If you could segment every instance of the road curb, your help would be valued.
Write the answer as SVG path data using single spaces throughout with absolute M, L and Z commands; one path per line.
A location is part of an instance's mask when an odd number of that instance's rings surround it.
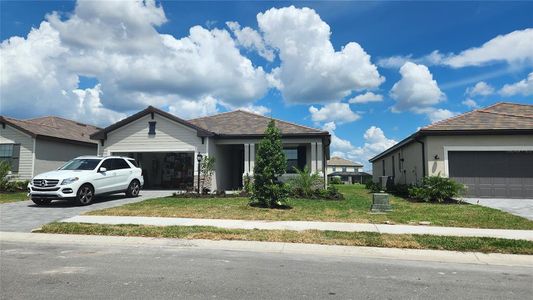
M 307 255 L 340 256 L 417 261 L 470 264 L 533 267 L 533 256 L 523 255 L 471 252 L 462 252 L 452 251 L 367 247 L 306 244 L 271 242 L 217 240 L 195 240 L 173 239 L 140 237 L 102 236 L 61 234 L 29 233 L 7 232 L 0 232 L 0 243 L 11 242 L 57 244 L 126 246 L 137 247 L 166 247 L 186 249 L 239 251 Z

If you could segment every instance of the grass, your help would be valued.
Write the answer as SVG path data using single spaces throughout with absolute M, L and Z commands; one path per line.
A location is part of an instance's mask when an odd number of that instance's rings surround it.
M 533 254 L 533 242 L 524 240 L 512 240 L 493 238 L 463 237 L 429 236 L 431 235 L 383 234 L 368 232 L 346 232 L 310 230 L 301 232 L 284 230 L 259 230 L 225 229 L 213 227 L 197 226 L 169 226 L 165 227 L 134 225 L 109 225 L 74 223 L 55 223 L 43 226 L 40 232 L 47 233 L 128 236 L 193 239 L 266 241 L 273 242 L 306 243 L 332 245 L 384 247 L 420 249 L 431 249 L 461 251 L 472 251 L 490 253 Z
M 12 192 L 14 193 L 8 192 L 10 193 L 1 192 L 0 195 L 0 204 L 13 202 L 22 201 L 28 200 L 27 193 L 25 192 Z
M 369 212 L 371 204 L 371 194 L 361 185 L 339 185 L 339 190 L 346 196 L 343 201 L 296 199 L 289 199 L 289 204 L 293 209 L 269 209 L 248 206 L 248 198 L 226 198 L 192 199 L 170 197 L 153 199 L 102 210 L 91 211 L 87 214 L 96 215 L 142 216 L 229 219 L 264 220 L 292 220 L 327 221 L 369 223 L 382 223 L 386 221 L 401 224 L 407 224 L 411 222 L 429 221 L 432 225 L 441 226 L 484 228 L 519 229 L 533 229 L 533 221 L 493 209 L 476 205 L 462 204 L 447 204 L 412 202 L 402 198 L 391 196 L 391 203 L 394 210 L 385 214 L 373 214 Z

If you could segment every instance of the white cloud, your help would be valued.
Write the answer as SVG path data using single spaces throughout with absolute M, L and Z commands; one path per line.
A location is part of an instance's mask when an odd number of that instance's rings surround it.
M 257 31 L 249 27 L 245 27 L 241 29 L 239 22 L 231 22 L 226 22 L 226 24 L 231 31 L 233 32 L 239 44 L 248 49 L 254 50 L 262 57 L 271 62 L 274 60 L 275 56 L 274 50 L 266 46 L 262 37 Z
M 440 102 L 445 99 L 445 94 L 441 91 L 429 70 L 426 66 L 407 62 L 400 69 L 400 73 L 402 77 L 399 81 L 395 83 L 390 92 L 391 97 L 397 102 L 392 109 L 396 111 L 414 110 L 418 110 L 430 107 Z
M 432 109 L 427 109 L 424 113 L 426 114 L 429 119 L 431 123 L 433 123 L 456 116 L 458 114 L 457 112 L 453 112 L 449 110 L 445 109 L 438 109 L 430 108 Z
M 285 99 L 290 102 L 305 103 L 338 101 L 355 90 L 378 87 L 385 79 L 379 74 L 376 66 L 371 63 L 370 57 L 359 44 L 352 42 L 348 43 L 339 51 L 335 51 L 330 39 L 331 32 L 328 24 L 324 22 L 314 10 L 307 8 L 296 8 L 292 6 L 283 8 L 273 8 L 257 15 L 257 22 L 267 44 L 279 51 L 281 65 L 273 70 L 270 80 L 271 85 L 280 89 Z
M 101 100 L 102 91 L 98 83 L 94 88 L 82 89 L 76 89 L 71 92 L 76 95 L 78 102 L 78 106 L 77 110 L 71 109 L 72 113 L 71 118 L 83 122 L 90 124 L 95 124 L 97 125 L 113 123 L 125 118 L 126 115 L 103 107 Z
M 218 102 L 214 97 L 208 96 L 198 100 L 193 100 L 181 99 L 174 101 L 173 105 L 169 106 L 169 112 L 170 112 L 180 117 L 186 119 L 190 119 L 210 115 L 218 113 L 217 106 Z
M 249 59 L 241 55 L 237 45 L 228 31 L 219 29 L 208 30 L 199 26 L 190 28 L 189 35 L 179 38 L 164 34 L 159 34 L 155 28 L 167 21 L 163 9 L 152 1 L 79 1 L 73 13 L 63 17 L 56 13 L 51 14 L 37 29 L 33 29 L 26 38 L 14 37 L 2 42 L 0 50 L 0 64 L 2 71 L 0 83 L 0 94 L 2 101 L 2 112 L 10 115 L 30 117 L 35 115 L 50 114 L 67 116 L 79 99 L 71 92 L 77 89 L 80 75 L 96 78 L 100 85 L 98 89 L 106 96 L 100 99 L 102 107 L 116 111 L 127 112 L 139 109 L 149 104 L 162 107 L 185 107 L 184 115 L 194 115 L 216 111 L 216 101 L 207 99 L 216 99 L 221 103 L 234 106 L 248 105 L 265 94 L 269 86 L 265 73 L 261 67 L 255 67 Z M 51 100 L 55 105 L 48 105 Z M 30 106 L 35 108 L 28 112 Z
M 352 111 L 348 103 L 336 103 L 330 103 L 325 105 L 319 109 L 313 106 L 309 107 L 309 111 L 314 122 L 327 122 L 334 121 L 338 123 L 347 123 L 355 121 L 359 119 L 360 115 Z
M 517 30 L 507 34 L 498 36 L 488 41 L 481 46 L 468 49 L 456 55 L 452 55 L 445 60 L 445 64 L 458 68 L 468 66 L 481 66 L 491 62 L 504 61 L 508 63 L 518 63 L 528 61 L 533 63 L 533 28 L 528 28 L 523 30 Z
M 349 103 L 359 104 L 373 102 L 379 102 L 383 101 L 383 96 L 379 94 L 376 94 L 371 92 L 367 92 L 364 94 L 358 95 L 348 100 Z
M 451 53 L 447 54 L 443 54 L 436 50 L 427 55 L 418 58 L 414 58 L 410 55 L 401 56 L 401 55 L 378 59 L 378 65 L 385 68 L 398 68 L 408 61 L 430 65 L 444 65 L 456 68 L 460 68 L 470 66 L 481 66 L 496 62 L 505 62 L 509 64 L 516 64 L 529 65 L 533 63 L 533 28 L 513 31 L 507 34 L 497 36 L 478 47 L 474 47 L 463 51 L 457 54 Z
M 368 160 L 378 154 L 395 145 L 397 141 L 387 138 L 381 128 L 374 126 L 372 126 L 366 130 L 363 136 L 364 142 L 363 146 L 354 146 L 350 142 L 339 137 L 335 134 L 336 127 L 334 122 L 326 123 L 323 129 L 329 131 L 332 136 L 331 147 L 332 155 L 336 156 L 340 156 L 363 164 L 365 170 L 370 170 L 371 166 Z
M 494 88 L 485 82 L 484 81 L 480 81 L 473 86 L 466 89 L 466 94 L 470 96 L 470 97 L 481 96 L 486 96 L 490 95 L 494 93 Z
M 271 109 L 267 107 L 260 105 L 249 105 L 245 106 L 238 107 L 235 109 L 238 109 L 261 115 L 265 115 L 271 112 Z
M 472 99 L 469 98 L 467 99 L 463 101 L 462 100 L 462 104 L 472 109 L 478 108 L 479 106 L 476 101 L 475 101 Z
M 504 96 L 508 96 L 521 95 L 526 96 L 533 95 L 533 72 L 529 73 L 528 78 L 512 84 L 507 84 L 503 86 L 499 93 Z

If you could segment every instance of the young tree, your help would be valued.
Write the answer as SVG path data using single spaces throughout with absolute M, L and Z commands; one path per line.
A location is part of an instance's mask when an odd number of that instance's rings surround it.
M 201 175 L 200 180 L 200 189 L 201 193 L 205 193 L 209 191 L 205 189 L 208 189 L 210 190 L 212 177 L 213 173 L 215 169 L 215 158 L 211 156 L 204 156 L 200 164 Z
M 259 144 L 256 155 L 256 160 L 254 170 L 254 175 L 253 194 L 252 199 L 260 206 L 273 208 L 283 206 L 288 194 L 288 190 L 285 184 L 279 181 L 279 177 L 286 172 L 287 167 L 285 154 L 283 150 L 280 131 L 275 125 L 274 120 L 271 120 L 265 132 L 265 136 Z

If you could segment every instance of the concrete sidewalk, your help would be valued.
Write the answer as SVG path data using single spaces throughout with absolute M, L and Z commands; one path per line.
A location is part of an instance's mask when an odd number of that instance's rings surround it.
M 533 230 L 482 229 L 478 228 L 445 227 L 431 226 L 397 225 L 358 223 L 324 222 L 296 221 L 240 220 L 214 219 L 173 218 L 151 217 L 106 216 L 88 216 L 84 215 L 70 218 L 60 221 L 62 222 L 104 224 L 116 225 L 123 224 L 145 225 L 158 226 L 210 226 L 231 229 L 254 229 L 277 230 L 290 230 L 297 231 L 312 230 L 354 232 L 373 232 L 395 234 L 421 234 L 445 236 L 485 237 L 528 240 L 533 242 Z
M 219 241 L 205 240 L 191 240 L 160 238 L 134 237 L 103 236 L 60 234 L 0 232 L 0 251 L 3 244 L 10 242 L 37 243 L 55 245 L 88 245 L 92 246 L 99 245 L 123 247 L 133 247 L 137 249 L 141 247 L 168 247 L 178 249 L 219 250 L 241 252 L 255 252 L 288 254 L 370 258 L 449 263 L 493 265 L 528 267 L 533 267 L 533 261 L 532 256 L 524 255 L 489 253 L 448 251 L 440 250 L 430 250 L 387 248 L 327 245 L 271 242 L 243 241 L 233 241 L 223 240 Z

